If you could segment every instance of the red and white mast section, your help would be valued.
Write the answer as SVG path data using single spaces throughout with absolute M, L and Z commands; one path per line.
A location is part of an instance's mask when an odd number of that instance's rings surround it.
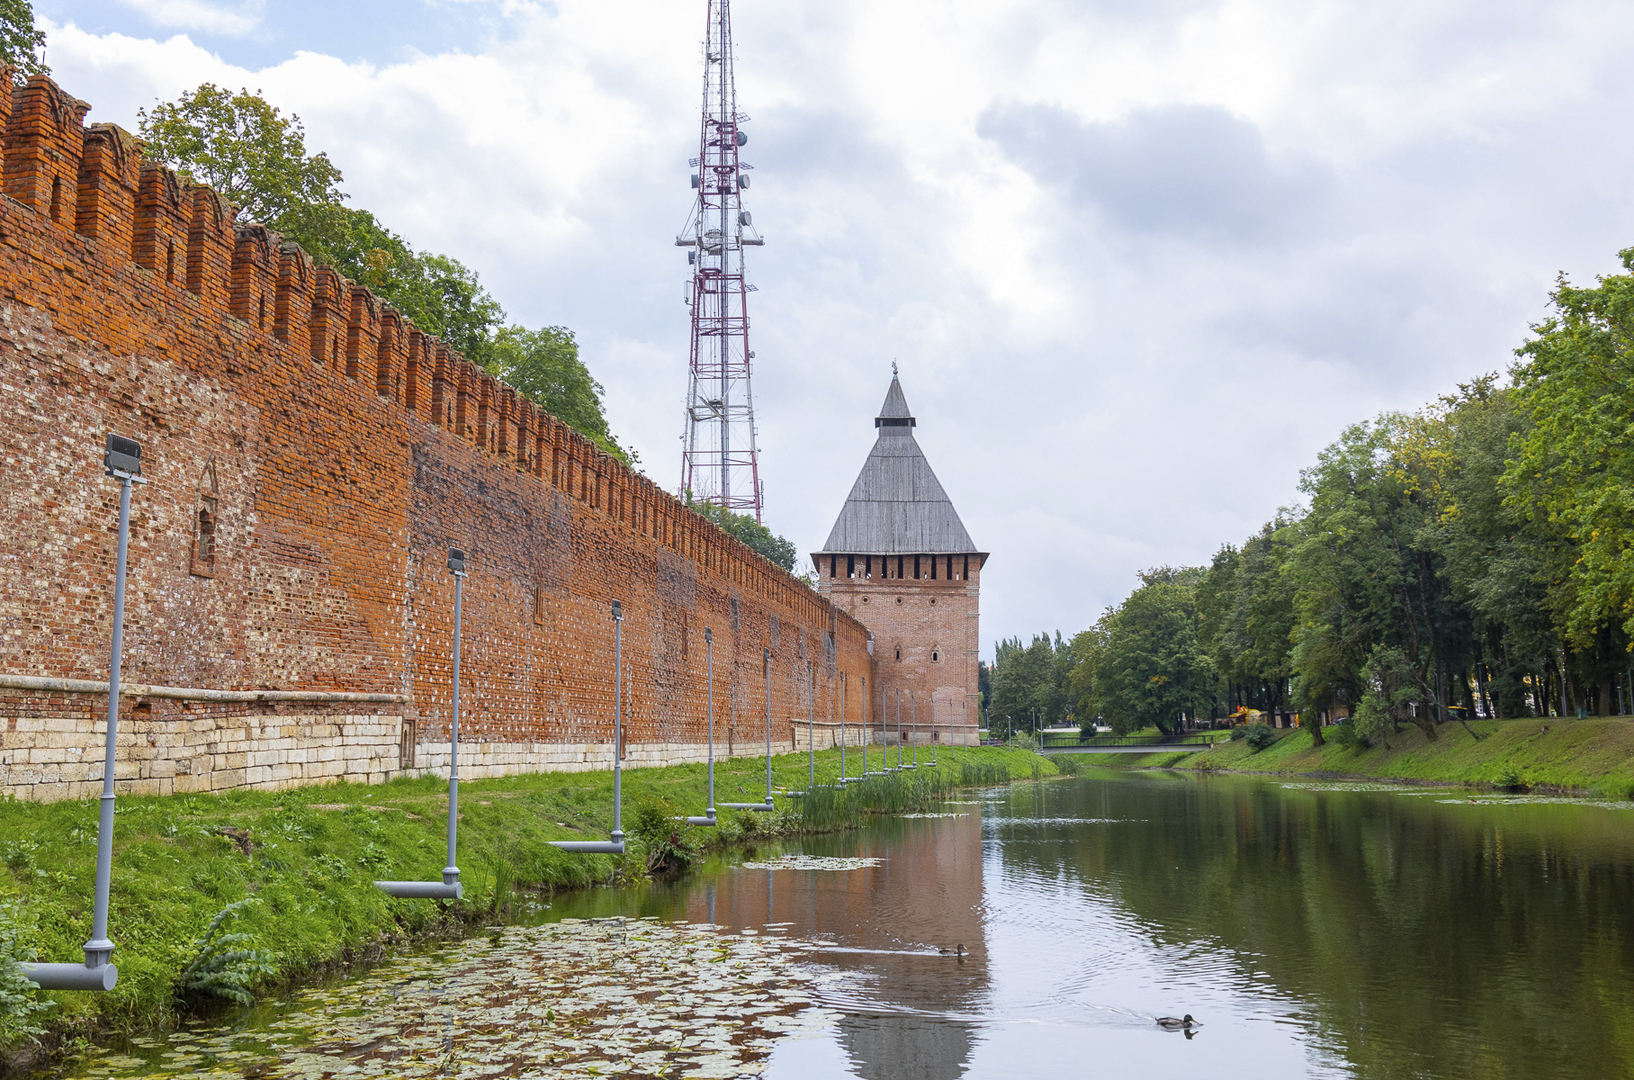
M 753 353 L 749 348 L 747 294 L 755 289 L 745 281 L 744 248 L 765 243 L 753 230 L 751 214 L 742 207 L 741 193 L 750 186 L 749 165 L 738 159 L 747 137 L 739 128 L 749 118 L 737 110 L 729 0 L 708 0 L 700 148 L 691 181 L 698 194 L 687 228 L 675 243 L 686 248 L 693 271 L 687 298 L 691 311 L 690 365 L 680 494 L 761 518 L 763 500 L 758 464 L 751 384 Z

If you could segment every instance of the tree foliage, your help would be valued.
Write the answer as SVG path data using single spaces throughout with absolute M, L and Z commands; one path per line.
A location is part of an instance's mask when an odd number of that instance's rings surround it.
M 717 504 L 692 501 L 690 497 L 686 500 L 688 507 L 764 557 L 784 569 L 793 571 L 798 550 L 791 541 L 777 535 L 750 515 L 738 514 Z
M 190 181 L 207 185 L 240 208 L 240 217 L 281 229 L 294 223 L 291 219 L 319 207 L 337 207 L 345 197 L 340 190 L 341 172 L 324 153 L 307 154 L 304 128 L 297 116 L 285 116 L 257 93 L 242 89 L 237 94 L 208 82 L 170 102 L 137 111 L 146 158 L 169 164 Z
M 208 185 L 240 208 L 240 218 L 262 222 L 306 249 L 315 261 L 364 286 L 423 329 L 506 382 L 628 466 L 639 461 L 612 436 L 603 408 L 603 389 L 583 364 L 572 332 L 561 326 L 533 330 L 506 323 L 506 312 L 473 272 L 453 257 L 419 251 L 366 210 L 345 206 L 341 172 L 324 152 L 308 153 L 299 116 L 285 115 L 259 95 L 242 89 L 236 94 L 208 82 L 170 102 L 137 112 L 147 158 L 168 164 L 190 180 Z
M 33 75 L 50 74 L 42 58 L 46 42 L 45 34 L 36 27 L 32 6 L 25 0 L 0 0 L 0 63 L 12 68 L 16 80 L 20 82 Z
M 1240 544 L 1225 544 L 1207 567 L 1148 572 L 1133 594 L 1072 640 L 1065 692 L 1079 716 L 1099 715 L 1118 730 L 1252 709 L 1277 713 L 1292 709 L 1309 718 L 1349 718 L 1336 737 L 1353 746 L 1389 741 L 1404 724 L 1417 724 L 1431 737 L 1454 716 L 1634 712 L 1634 424 L 1634 248 L 1621 253 L 1626 271 L 1581 289 L 1561 280 L 1552 294 L 1553 313 L 1518 350 L 1508 386 L 1496 374 L 1481 375 L 1415 413 L 1391 413 L 1348 427 L 1301 476 L 1302 506 L 1284 511 Z

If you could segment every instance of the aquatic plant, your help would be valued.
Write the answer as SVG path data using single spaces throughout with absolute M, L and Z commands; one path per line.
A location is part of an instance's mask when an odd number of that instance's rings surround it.
M 1052 755 L 1045 755 L 1046 759 L 1055 766 L 1059 774 L 1065 776 L 1073 776 L 1081 774 L 1084 764 L 1082 754 L 1056 754 Z

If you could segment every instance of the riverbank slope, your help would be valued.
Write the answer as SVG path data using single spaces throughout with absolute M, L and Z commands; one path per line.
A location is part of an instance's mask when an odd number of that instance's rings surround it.
M 36 1031 L 133 1030 L 163 1024 L 188 1004 L 183 972 L 201 956 L 197 943 L 224 908 L 247 900 L 224 921 L 220 932 L 247 935 L 221 945 L 222 951 L 254 951 L 248 990 L 284 985 L 336 964 L 379 956 L 403 941 L 497 919 L 516 897 L 596 885 L 643 871 L 645 850 L 623 857 L 570 855 L 548 845 L 552 839 L 605 839 L 611 827 L 611 772 L 530 774 L 461 783 L 458 860 L 466 899 L 455 904 L 389 898 L 373 886 L 374 879 L 439 880 L 445 857 L 447 781 L 427 778 L 373 786 L 345 785 L 201 795 L 119 798 L 109 921 L 120 981 L 112 993 L 55 992 L 50 1010 L 31 1017 Z M 97 812 L 95 800 L 41 804 L 0 801 L 0 1048 L 25 1038 L 29 1002 L 39 1000 L 9 961 L 77 961 L 89 932 Z M 624 829 L 634 832 L 642 810 L 702 814 L 707 780 L 701 764 L 624 771 Z M 942 747 L 938 755 L 946 782 L 1055 775 L 1055 767 L 1027 750 Z M 785 797 L 775 814 L 722 811 L 722 828 L 688 830 L 698 846 L 803 830 L 804 823 Z M 716 762 L 716 797 L 719 803 L 760 801 L 765 791 L 765 758 L 738 758 Z M 804 789 L 810 764 L 806 753 L 774 757 L 774 786 Z M 818 783 L 839 774 L 838 751 L 817 754 Z M 859 772 L 860 753 L 848 752 L 849 772 Z
M 1154 753 L 1149 755 L 1107 755 L 1095 765 L 1122 768 L 1154 767 L 1367 778 L 1507 787 L 1549 787 L 1622 798 L 1634 796 L 1634 718 L 1484 720 L 1442 724 L 1433 741 L 1415 726 L 1405 725 L 1388 743 L 1357 750 L 1329 741 L 1317 746 L 1307 731 L 1284 731 L 1270 747 L 1256 753 L 1243 739 L 1222 743 L 1207 751 Z

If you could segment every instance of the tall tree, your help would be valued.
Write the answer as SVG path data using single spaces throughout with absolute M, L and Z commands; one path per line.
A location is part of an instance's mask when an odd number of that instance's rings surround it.
M 168 164 L 190 180 L 212 187 L 221 196 L 239 207 L 241 219 L 261 222 L 282 231 L 295 223 L 296 216 L 312 217 L 311 208 L 338 208 L 345 196 L 339 189 L 343 176 L 325 153 L 307 154 L 304 127 L 296 115 L 285 116 L 257 93 L 242 89 L 237 94 L 209 82 L 171 102 L 136 111 L 147 158 Z
M 1170 736 L 1178 732 L 1185 717 L 1196 717 L 1213 697 L 1218 679 L 1212 663 L 1203 649 L 1195 593 L 1204 572 L 1199 568 L 1178 569 L 1163 567 L 1141 573 L 1142 584 L 1113 612 L 1097 659 L 1093 682 L 1103 715 L 1115 732 L 1121 734 L 1151 726 Z
M 1513 455 L 1503 479 L 1511 504 L 1531 521 L 1556 525 L 1572 547 L 1569 560 L 1561 560 L 1565 585 L 1559 604 L 1567 635 L 1579 649 L 1596 646 L 1604 629 L 1615 625 L 1625 639 L 1634 636 L 1634 432 L 1629 425 L 1634 403 L 1634 275 L 1622 274 L 1601 278 L 1594 288 L 1575 288 L 1561 278 L 1551 298 L 1556 314 L 1535 328 L 1535 336 L 1517 351 L 1523 360 L 1513 369 L 1516 405 L 1527 425 L 1512 442 Z M 1620 253 L 1625 269 L 1634 273 L 1633 247 Z

